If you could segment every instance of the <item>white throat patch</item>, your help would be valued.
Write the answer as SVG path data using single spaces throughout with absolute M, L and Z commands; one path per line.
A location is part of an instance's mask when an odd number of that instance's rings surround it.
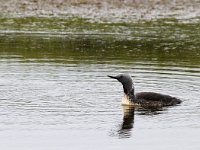
M 122 105 L 128 105 L 131 106 L 129 105 L 133 106 L 134 104 L 134 103 L 130 101 L 128 96 L 125 94 L 124 95 L 122 99 Z

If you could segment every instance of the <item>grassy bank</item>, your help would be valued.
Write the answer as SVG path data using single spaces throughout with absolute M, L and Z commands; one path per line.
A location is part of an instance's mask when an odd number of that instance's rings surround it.
M 129 35 L 132 37 L 138 37 L 138 35 L 145 36 L 152 36 L 168 35 L 172 30 L 176 36 L 177 31 L 178 33 L 185 36 L 190 36 L 190 31 L 192 28 L 197 29 L 198 33 L 199 26 L 200 6 L 198 1 L 194 0 L 190 1 L 184 0 L 176 0 L 172 1 L 168 0 L 152 0 L 150 1 L 144 0 L 145 1 L 135 0 L 61 0 L 56 1 L 50 0 L 29 0 L 31 1 L 23 0 L 3 0 L 0 6 L 0 32 L 44 32 L 62 34 L 70 34 L 68 33 L 77 34 L 122 34 Z
M 173 18 L 164 18 L 153 20 L 140 20 L 133 22 L 108 22 L 110 21 L 98 22 L 92 21 L 89 19 L 73 16 L 75 17 L 67 17 L 69 16 L 61 17 L 53 17 L 55 16 L 47 17 L 35 17 L 31 16 L 29 17 L 1 17 L 0 20 L 1 24 L 0 25 L 0 30 L 3 34 L 3 32 L 42 32 L 62 34 L 69 34 L 67 33 L 80 34 L 121 34 L 133 36 L 150 36 L 148 37 L 163 35 L 167 39 L 169 33 L 174 35 L 178 34 L 183 37 L 192 35 L 193 31 L 198 32 L 200 27 L 199 22 L 199 18 L 195 18 L 196 22 L 188 20 L 184 20 L 184 21 Z

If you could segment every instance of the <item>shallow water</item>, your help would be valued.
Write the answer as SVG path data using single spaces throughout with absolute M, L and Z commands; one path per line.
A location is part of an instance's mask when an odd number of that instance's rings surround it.
M 1 95 L 0 102 L 0 144 L 3 149 L 71 149 L 141 149 L 199 149 L 200 115 L 200 96 L 199 92 L 200 88 L 200 51 L 198 47 L 182 47 L 184 41 L 159 41 L 155 44 L 156 39 L 152 37 L 146 45 L 142 41 L 142 37 L 129 40 L 123 36 L 116 37 L 113 35 L 56 35 L 52 36 L 41 34 L 32 35 L 26 34 L 15 34 L 1 34 L 0 39 L 0 91 Z M 123 95 L 121 84 L 107 77 L 107 75 L 115 75 L 121 73 L 129 73 L 133 76 L 136 91 L 152 91 L 171 95 L 180 98 L 184 102 L 178 106 L 165 108 L 159 111 L 137 110 L 121 107 L 121 99 Z M 190 46 L 196 41 L 190 41 Z

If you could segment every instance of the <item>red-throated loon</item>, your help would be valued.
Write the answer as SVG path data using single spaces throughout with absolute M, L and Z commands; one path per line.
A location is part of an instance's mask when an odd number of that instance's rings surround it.
M 133 81 L 130 75 L 126 74 L 122 74 L 115 76 L 111 76 L 109 75 L 108 77 L 115 79 L 122 83 L 124 91 L 124 96 L 122 99 L 122 105 L 126 105 L 142 107 L 147 108 L 159 108 L 165 106 L 173 106 L 181 103 L 182 102 L 181 100 L 171 96 L 152 92 L 144 92 L 136 93 L 135 95 L 134 90 Z

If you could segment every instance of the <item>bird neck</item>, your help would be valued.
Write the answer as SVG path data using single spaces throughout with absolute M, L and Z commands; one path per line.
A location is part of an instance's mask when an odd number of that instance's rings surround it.
M 125 93 L 124 94 L 123 98 L 122 99 L 122 105 L 130 105 L 128 106 L 134 105 L 134 101 L 136 100 L 134 93 L 134 88 L 132 88 L 129 92 Z
M 122 83 L 123 87 L 124 93 L 127 94 L 131 91 L 133 90 L 134 92 L 134 87 L 133 83 L 129 83 L 131 82 L 127 83 Z
M 130 101 L 134 101 L 136 99 L 135 96 L 135 91 L 133 86 L 132 89 L 127 92 L 129 93 L 125 93 L 129 99 Z

